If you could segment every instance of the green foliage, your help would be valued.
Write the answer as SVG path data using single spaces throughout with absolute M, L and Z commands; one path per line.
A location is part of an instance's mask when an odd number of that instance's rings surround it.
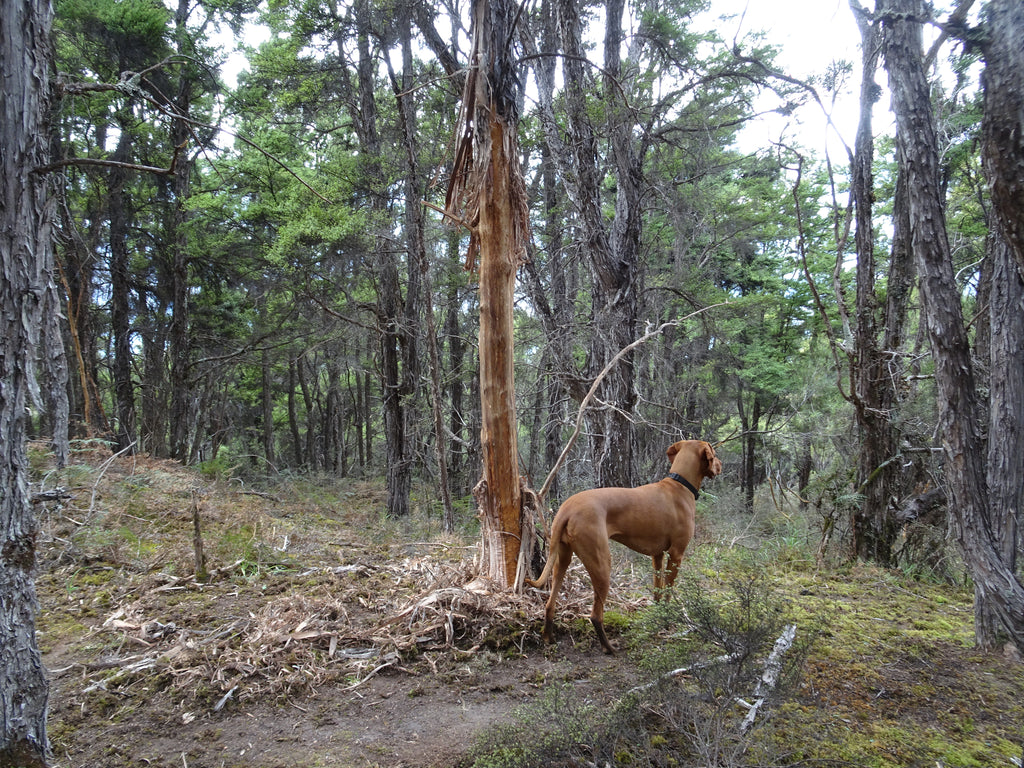
M 58 0 L 55 11 L 59 36 L 67 56 L 62 63 L 70 63 L 72 54 L 101 81 L 114 81 L 126 70 L 139 71 L 160 61 L 169 53 L 168 36 L 172 15 L 168 7 L 157 0 Z
M 601 706 L 586 702 L 569 685 L 547 685 L 541 698 L 520 709 L 510 723 L 485 732 L 466 763 L 476 768 L 508 766 L 570 766 L 585 762 L 601 765 L 687 765 L 698 759 L 708 766 L 745 765 L 743 755 L 760 742 L 757 729 L 742 725 L 746 710 L 736 704 L 737 699 L 752 701 L 766 661 L 792 616 L 774 585 L 759 571 L 736 571 L 725 589 L 707 579 L 688 579 L 676 596 L 653 604 L 632 621 L 628 633 L 631 654 L 648 679 L 608 705 Z M 781 671 L 776 685 L 763 693 L 767 700 L 758 706 L 772 707 L 789 697 L 816 634 L 812 627 L 804 627 L 791 648 L 780 654 Z
M 160 455 L 170 454 L 171 419 L 184 418 L 189 446 L 174 448 L 213 479 L 278 471 L 383 477 L 388 468 L 381 403 L 395 386 L 383 383 L 381 341 L 397 324 L 381 309 L 382 264 L 394 263 L 404 318 L 400 393 L 408 454 L 417 478 L 437 483 L 425 315 L 433 312 L 440 357 L 441 407 L 453 495 L 467 498 L 479 472 L 475 275 L 461 268 L 469 235 L 424 206 L 428 273 L 420 274 L 409 205 L 442 203 L 465 61 L 443 62 L 422 18 L 408 25 L 404 9 L 389 3 L 329 6 L 305 0 L 223 0 L 191 6 L 184 21 L 158 0 L 58 0 L 54 40 L 63 87 L 55 104 L 54 141 L 60 144 L 59 252 L 74 324 L 72 395 L 77 434 L 109 437 L 121 427 L 117 400 L 130 388 L 139 448 Z M 772 145 L 747 153 L 735 141 L 760 95 L 775 88 L 780 112 L 791 112 L 805 95 L 765 72 L 775 53 L 759 34 L 728 41 L 694 23 L 710 6 L 698 0 L 631 7 L 636 27 L 613 85 L 601 75 L 600 46 L 590 44 L 585 116 L 593 129 L 602 225 L 615 220 L 622 174 L 636 173 L 643 193 L 635 317 L 625 318 L 634 337 L 666 321 L 680 321 L 622 361 L 630 370 L 631 457 L 644 481 L 665 471 L 664 446 L 678 437 L 737 438 L 719 447 L 727 469 L 716 489 L 740 531 L 759 507 L 787 510 L 795 494 L 811 505 L 814 523 L 781 531 L 775 556 L 798 559 L 800 539 L 831 537 L 831 552 L 844 552 L 848 521 L 865 496 L 855 485 L 859 438 L 851 428 L 849 311 L 856 287 L 845 214 L 846 170 L 798 147 Z M 522 460 L 533 480 L 543 477 L 573 426 L 576 409 L 599 364 L 591 358 L 596 293 L 578 205 L 563 183 L 577 172 L 580 126 L 572 124 L 556 77 L 550 116 L 526 97 L 518 127 L 532 229 L 530 264 L 521 269 L 516 320 L 517 405 Z M 944 144 L 942 158 L 956 271 L 977 343 L 986 341 L 979 283 L 989 229 L 977 142 L 983 104 L 976 89 L 977 51 L 960 50 L 950 60 L 953 80 L 933 89 Z M 901 398 L 890 415 L 914 486 L 934 481 L 935 393 L 914 298 L 901 348 L 887 351 Z M 887 299 L 895 178 L 893 142 L 879 136 L 874 160 L 878 306 Z M 208 32 L 255 16 L 271 33 L 259 47 L 241 47 L 247 61 L 236 88 L 227 92 L 215 80 L 218 59 Z M 128 274 L 116 276 L 127 298 L 128 381 L 115 381 L 111 203 L 123 199 Z M 591 485 L 596 434 L 579 442 L 563 474 L 563 492 Z M 529 95 L 542 65 L 559 61 L 558 43 L 537 38 L 537 47 L 515 63 Z M 815 79 L 831 95 L 849 87 L 853 68 L 837 61 Z M 900 566 L 920 573 L 932 538 L 922 537 Z M 407 147 L 395 93 L 408 97 L 415 141 Z M 461 56 L 466 32 L 453 20 L 444 50 Z M 602 18 L 587 7 L 580 16 L 587 40 L 596 40 Z M 426 180 L 406 199 L 410 158 Z M 540 8 L 529 7 L 524 32 L 544 29 Z M 187 389 L 187 415 L 169 413 L 180 387 Z M 621 119 L 627 147 L 616 147 L 607 126 Z M 119 144 L 128 168 L 75 163 L 110 161 Z M 411 60 L 401 58 L 402 34 L 412 29 Z M 433 294 L 414 293 L 424 276 L 433 280 Z M 138 168 L 187 170 L 187 179 Z M 725 487 L 740 480 L 747 498 Z
M 469 764 L 473 768 L 529 768 L 533 767 L 571 765 L 575 756 L 589 753 L 594 740 L 606 727 L 606 716 L 600 707 L 584 702 L 573 690 L 573 685 L 548 686 L 540 700 L 519 710 L 511 724 L 501 726 L 485 733 L 472 751 Z

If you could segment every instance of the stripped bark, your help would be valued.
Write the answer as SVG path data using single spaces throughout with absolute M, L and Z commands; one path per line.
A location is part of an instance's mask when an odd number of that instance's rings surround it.
M 472 12 L 473 33 L 472 68 L 465 87 L 458 126 L 458 146 L 445 208 L 450 219 L 470 225 L 470 241 L 467 265 L 471 270 L 479 253 L 481 434 L 484 476 L 474 490 L 482 524 L 480 571 L 500 589 L 521 589 L 520 553 L 523 543 L 532 540 L 532 514 L 524 513 L 518 454 L 514 378 L 513 329 L 514 292 L 517 267 L 525 260 L 528 222 L 527 196 L 518 158 L 518 81 L 509 48 L 519 6 L 507 0 L 475 0 Z

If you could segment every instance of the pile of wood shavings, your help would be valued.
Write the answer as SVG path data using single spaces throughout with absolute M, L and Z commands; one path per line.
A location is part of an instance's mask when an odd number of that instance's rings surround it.
M 401 670 L 427 652 L 432 652 L 430 663 L 435 670 L 439 659 L 461 660 L 490 644 L 523 645 L 537 642 L 545 592 L 529 589 L 524 596 L 493 590 L 473 575 L 470 563 L 442 563 L 426 557 L 385 566 L 345 566 L 317 570 L 336 575 L 343 571 L 373 572 L 376 589 L 371 596 L 342 579 L 323 594 L 289 593 L 266 598 L 257 609 L 242 615 L 225 615 L 190 626 L 160 619 L 163 593 L 173 590 L 217 590 L 218 584 L 198 584 L 194 577 L 174 578 L 148 592 L 148 598 L 117 607 L 94 633 L 119 638 L 115 650 L 94 663 L 51 671 L 55 675 L 77 670 L 83 671 L 83 695 L 100 690 L 126 695 L 170 686 L 183 695 L 182 706 L 206 705 L 216 712 L 233 700 L 315 693 L 324 684 L 356 689 L 385 669 Z M 559 620 L 589 613 L 591 594 L 586 579 L 568 578 L 559 602 Z M 408 588 L 411 573 L 423 587 L 418 593 Z

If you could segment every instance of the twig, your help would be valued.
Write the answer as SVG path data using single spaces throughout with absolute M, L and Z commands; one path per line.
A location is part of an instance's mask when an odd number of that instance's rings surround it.
M 93 485 L 90 500 L 88 515 L 91 516 L 95 510 L 95 503 L 99 484 L 106 472 L 114 461 L 121 455 L 131 450 L 135 445 L 137 441 L 133 441 L 122 449 L 114 454 L 102 464 L 98 475 Z
M 386 661 L 376 667 L 363 678 L 345 689 L 347 691 L 351 691 L 360 686 L 366 682 L 382 670 L 395 664 L 399 659 L 398 654 L 389 654 Z
M 626 696 L 642 692 L 648 690 L 661 682 L 685 675 L 691 672 L 704 669 L 719 664 L 726 664 L 734 662 L 741 658 L 741 654 L 737 653 L 722 655 L 712 659 L 685 667 L 677 668 L 664 674 L 659 678 L 647 684 L 635 687 L 626 692 Z

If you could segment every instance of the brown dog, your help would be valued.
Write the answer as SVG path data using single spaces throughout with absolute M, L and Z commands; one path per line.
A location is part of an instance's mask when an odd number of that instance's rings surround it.
M 605 653 L 614 653 L 603 627 L 604 604 L 610 588 L 611 555 L 608 540 L 615 540 L 636 551 L 650 556 L 653 562 L 656 597 L 661 589 L 673 585 L 684 552 L 694 533 L 695 519 L 695 503 L 703 479 L 717 476 L 723 468 L 712 447 L 708 442 L 692 440 L 676 442 L 666 450 L 672 465 L 668 478 L 636 488 L 603 488 L 587 490 L 573 495 L 562 504 L 552 523 L 549 555 L 544 570 L 536 581 L 526 580 L 533 587 L 543 586 L 553 574 L 552 586 L 546 606 L 543 636 L 546 642 L 552 642 L 553 619 L 557 596 L 574 552 L 579 557 L 590 576 L 594 592 L 591 620 Z M 667 575 L 661 571 L 665 552 L 669 557 Z

